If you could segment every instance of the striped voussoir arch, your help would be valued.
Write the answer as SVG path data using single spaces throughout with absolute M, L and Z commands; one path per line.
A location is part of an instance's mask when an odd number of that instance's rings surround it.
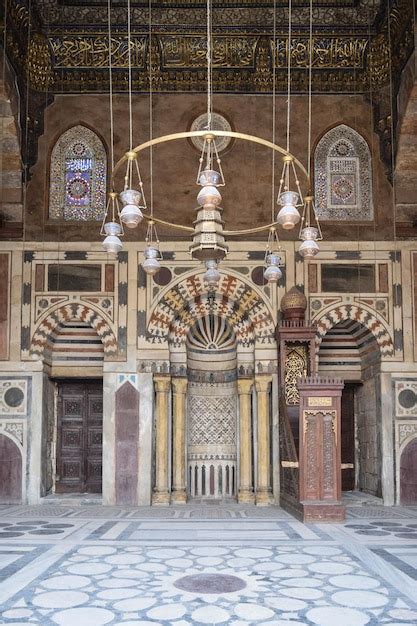
M 151 343 L 168 343 L 171 347 L 178 348 L 185 347 L 186 339 L 190 329 L 198 319 L 204 318 L 210 311 L 212 305 L 215 309 L 216 315 L 227 320 L 235 332 L 238 346 L 249 347 L 257 343 L 264 346 L 275 344 L 275 326 L 270 312 L 266 303 L 253 287 L 234 275 L 222 273 L 216 295 L 211 305 L 208 301 L 206 288 L 201 274 L 190 275 L 172 287 L 159 299 L 149 319 L 147 330 L 147 340 Z
M 106 321 L 93 309 L 83 304 L 73 303 L 58 308 L 47 316 L 39 325 L 36 329 L 33 335 L 30 350 L 31 356 L 42 358 L 49 337 L 60 324 L 65 324 L 72 321 L 79 321 L 90 325 L 96 332 L 102 341 L 104 352 L 104 357 L 109 358 L 117 355 L 117 341 L 114 332 Z
M 314 320 L 317 327 L 316 350 L 318 351 L 323 338 L 330 329 L 341 321 L 350 320 L 356 321 L 366 327 L 372 334 L 375 338 L 379 346 L 382 358 L 389 358 L 395 355 L 394 345 L 390 335 L 386 327 L 369 311 L 356 305 L 345 304 L 347 305 L 341 305 L 327 312 L 322 316 L 316 320 Z

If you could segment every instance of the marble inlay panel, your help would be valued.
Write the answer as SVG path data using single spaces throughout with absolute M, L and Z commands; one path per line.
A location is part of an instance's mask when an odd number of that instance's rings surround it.
M 294 625 L 305 624 L 323 626 L 363 626 L 398 621 L 409 626 L 416 624 L 417 606 L 336 543 L 317 546 L 287 543 L 279 546 L 242 545 L 238 546 L 193 544 L 169 547 L 158 544 L 143 547 L 135 545 L 101 545 L 85 543 L 72 548 L 25 588 L 2 606 L 2 623 L 16 623 L 19 618 L 28 624 L 72 626 L 78 624 L 164 623 L 201 624 L 275 624 L 288 622 Z M 239 585 L 218 587 L 203 590 L 183 588 L 184 578 L 200 580 L 202 576 L 223 577 L 229 581 L 239 581 Z
M 3 376 L 0 379 L 0 415 L 4 417 L 27 417 L 30 412 L 30 405 L 31 381 L 29 377 Z

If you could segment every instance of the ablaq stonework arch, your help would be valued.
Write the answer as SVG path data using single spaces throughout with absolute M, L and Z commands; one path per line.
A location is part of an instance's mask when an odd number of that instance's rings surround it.
M 395 355 L 394 344 L 388 329 L 376 316 L 373 312 L 361 306 L 350 304 L 344 304 L 327 311 L 314 321 L 317 327 L 316 348 L 317 353 L 323 338 L 329 330 L 342 321 L 349 320 L 355 321 L 361 324 L 367 328 L 375 338 L 381 353 L 381 359 L 392 359 Z
M 212 300 L 208 296 L 202 274 L 193 274 L 181 280 L 162 295 L 151 312 L 147 328 L 147 341 L 154 344 L 168 344 L 171 349 L 184 349 L 188 332 L 197 319 L 205 316 L 211 311 L 220 317 L 226 318 L 236 334 L 237 346 L 244 349 L 268 348 L 275 343 L 275 326 L 271 310 L 264 297 L 250 285 L 235 275 L 222 273 L 218 289 Z
M 36 328 L 31 341 L 30 354 L 33 358 L 43 358 L 49 337 L 60 324 L 64 324 L 73 321 L 78 321 L 89 324 L 94 329 L 101 340 L 103 345 L 105 360 L 115 358 L 118 352 L 117 347 L 117 340 L 115 334 L 110 326 L 97 311 L 90 307 L 79 303 L 74 303 L 59 307 L 45 317 Z

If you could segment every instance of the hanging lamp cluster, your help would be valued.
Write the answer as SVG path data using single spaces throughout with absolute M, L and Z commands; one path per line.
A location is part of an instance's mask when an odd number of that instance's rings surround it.
M 277 227 L 290 231 L 300 223 L 299 238 L 302 242 L 299 248 L 300 255 L 306 259 L 312 259 L 319 251 L 318 241 L 323 237 L 311 192 L 303 196 L 302 187 L 310 189 L 311 108 L 312 26 L 312 0 L 310 0 L 310 43 L 308 135 L 307 170 L 290 150 L 291 86 L 291 0 L 289 6 L 287 144 L 285 149 L 275 143 L 275 60 L 273 70 L 273 133 L 272 142 L 250 135 L 229 131 L 216 131 L 212 129 L 212 47 L 211 0 L 207 0 L 207 128 L 203 131 L 182 132 L 157 138 L 152 138 L 152 58 L 149 62 L 150 104 L 150 140 L 133 149 L 132 86 L 130 10 L 130 0 L 128 0 L 129 97 L 130 147 L 114 167 L 112 158 L 114 183 L 116 173 L 125 165 L 124 188 L 119 194 L 111 190 L 100 234 L 104 235 L 103 248 L 110 253 L 118 253 L 122 248 L 121 238 L 125 228 L 134 229 L 145 218 L 147 222 L 146 244 L 142 266 L 146 274 L 153 275 L 160 269 L 162 257 L 156 227 L 158 223 L 193 234 L 189 250 L 192 258 L 203 263 L 205 267 L 204 280 L 209 292 L 216 290 L 221 276 L 218 265 L 229 252 L 225 236 L 244 234 L 265 230 L 269 231 L 264 260 L 264 278 L 269 283 L 277 283 L 282 276 L 283 261 Z M 271 223 L 242 231 L 228 231 L 224 229 L 222 198 L 219 188 L 225 186 L 225 180 L 216 143 L 218 137 L 233 137 L 263 145 L 272 150 L 272 194 Z M 155 217 L 153 209 L 153 185 L 152 150 L 154 145 L 189 137 L 201 137 L 203 141 L 196 182 L 200 189 L 197 196 L 196 218 L 192 227 L 165 221 Z M 149 148 L 151 152 L 150 169 L 151 202 L 148 210 L 138 160 L 140 152 Z M 278 194 L 275 196 L 275 156 L 278 151 L 282 156 L 282 166 Z M 274 52 L 276 45 L 276 7 L 274 2 Z M 149 0 L 149 39 L 152 25 L 151 0 Z M 111 45 L 109 45 L 109 66 L 111 69 Z M 109 42 L 111 38 L 109 5 Z
M 319 246 L 317 241 L 322 240 L 322 233 L 314 202 L 314 197 L 310 188 L 308 193 L 304 199 L 302 216 L 299 237 L 302 241 L 299 251 L 300 255 L 306 259 L 314 258 L 319 252 Z M 307 167 L 308 182 L 311 183 L 311 150 L 312 128 L 312 82 L 313 28 L 313 0 L 310 0 L 309 13 L 309 79 L 308 102 L 308 126 Z

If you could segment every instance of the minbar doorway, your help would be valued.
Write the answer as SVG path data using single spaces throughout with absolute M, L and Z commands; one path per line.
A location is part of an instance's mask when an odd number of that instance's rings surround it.
M 58 389 L 57 426 L 57 468 L 55 486 L 56 493 L 102 493 L 102 487 L 103 393 L 103 382 L 96 380 L 85 382 L 65 380 L 57 381 Z
M 356 487 L 355 476 L 355 391 L 358 386 L 357 384 L 346 383 L 342 393 L 341 406 L 341 451 L 342 473 L 342 491 L 354 491 Z

